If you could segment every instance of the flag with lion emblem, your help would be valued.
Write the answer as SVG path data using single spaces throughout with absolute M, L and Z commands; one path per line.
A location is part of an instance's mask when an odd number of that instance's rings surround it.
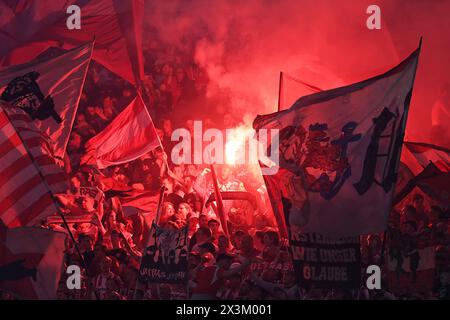
M 278 169 L 274 175 L 264 175 L 275 214 L 284 218 L 291 231 L 314 232 L 333 238 L 360 235 L 384 230 L 390 209 L 392 194 L 394 190 L 410 101 L 420 51 L 420 47 L 397 66 L 383 74 L 355 84 L 306 96 L 299 99 L 289 109 L 271 114 L 258 116 L 253 123 L 254 129 L 279 129 L 278 141 L 279 158 Z

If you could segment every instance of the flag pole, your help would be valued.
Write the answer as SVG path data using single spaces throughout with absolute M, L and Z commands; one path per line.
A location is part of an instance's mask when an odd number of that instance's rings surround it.
M 5 108 L 3 111 L 9 122 L 15 131 L 26 151 L 37 171 L 40 177 L 57 209 L 57 212 L 60 216 L 66 229 L 67 229 L 68 233 L 74 244 L 74 246 L 85 270 L 88 276 L 89 273 L 86 262 L 78 246 L 74 236 L 64 216 L 59 209 L 59 205 L 54 196 L 47 182 L 40 169 L 37 165 L 33 156 L 30 152 L 27 146 L 22 137 L 17 130 L 14 124 L 11 120 Z M 99 300 L 99 295 L 93 290 L 97 300 Z
M 217 208 L 212 204 L 211 204 L 214 210 L 218 216 L 223 230 L 226 236 L 229 237 L 229 235 L 227 221 L 224 210 L 223 201 L 218 184 L 217 176 L 211 159 L 211 155 L 209 151 L 208 153 L 209 165 L 211 172 L 212 177 L 215 196 L 215 200 L 217 204 Z
M 155 220 L 156 225 L 159 225 L 161 214 L 162 204 L 164 201 L 166 188 L 163 184 L 160 189 L 160 193 L 158 203 L 157 211 L 156 215 Z
M 279 112 L 281 108 L 282 91 L 283 87 L 283 73 L 281 70 L 279 76 L 278 100 L 277 111 Z
M 409 111 L 410 107 L 410 103 L 412 98 L 412 94 L 414 86 L 416 75 L 418 65 L 422 46 L 422 41 L 423 37 L 421 35 L 418 48 L 417 61 L 415 66 L 414 67 L 414 72 L 411 87 L 411 95 L 410 100 L 408 104 L 405 109 L 403 123 L 401 124 L 402 128 L 401 137 L 400 151 L 398 154 L 398 158 L 396 164 L 394 186 L 397 181 L 398 171 L 401 153 L 401 151 L 403 148 L 404 140 L 406 129 L 406 125 Z M 392 195 L 395 193 L 392 193 L 391 198 L 391 205 L 394 196 Z
M 70 137 L 72 133 L 75 120 L 76 116 L 78 112 L 78 108 L 81 97 L 83 93 L 84 86 L 88 72 L 89 69 L 91 65 L 92 57 L 95 44 L 95 35 L 94 35 L 90 48 L 90 54 L 89 59 L 87 63 L 88 64 L 85 69 L 85 71 L 83 75 L 83 80 L 80 91 L 78 95 L 76 104 L 77 108 L 76 109 L 75 114 L 70 125 L 68 138 L 69 137 Z M 67 148 L 68 140 L 70 139 L 67 139 L 66 143 L 64 146 L 64 150 Z M 66 154 L 64 151 L 64 156 Z
M 323 91 L 322 89 L 298 79 L 295 78 L 287 74 L 283 76 L 285 76 L 288 79 L 294 81 L 306 87 L 312 91 L 317 93 Z
M 215 195 L 215 199 L 217 203 L 217 210 L 222 226 L 224 232 L 227 237 L 229 237 L 229 235 L 227 223 L 225 215 L 222 197 L 219 189 L 217 177 L 213 164 L 211 162 L 210 166 L 212 177 Z

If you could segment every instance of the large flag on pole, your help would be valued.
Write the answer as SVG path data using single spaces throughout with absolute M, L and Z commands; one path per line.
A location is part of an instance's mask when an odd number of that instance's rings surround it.
M 57 299 L 57 289 L 63 266 L 63 261 L 64 255 L 66 234 L 46 229 L 27 227 L 22 228 L 4 229 L 0 233 L 0 289 L 10 293 L 21 299 L 35 300 L 38 299 L 44 300 Z
M 305 232 L 313 232 L 334 238 L 360 235 L 384 230 L 391 204 L 392 193 L 394 189 L 406 122 L 419 55 L 420 47 L 396 67 L 381 75 L 355 84 L 302 97 L 287 110 L 257 117 L 253 124 L 255 129 L 268 128 L 279 128 L 279 161 L 277 173 L 263 177 L 272 181 L 266 187 L 274 189 L 268 194 L 276 194 L 271 199 L 275 214 L 285 215 L 287 224 Z
M 67 179 L 62 169 L 58 167 L 48 150 L 48 143 L 37 128 L 33 127 L 32 121 L 28 119 L 25 112 L 20 110 L 12 115 L 16 120 L 10 120 L 6 112 L 9 108 L 4 108 L 4 103 L 0 103 L 0 218 L 6 226 L 11 227 L 26 226 L 39 224 L 42 219 L 58 211 L 52 197 L 52 193 L 65 192 L 68 188 Z
M 0 65 L 4 66 L 22 63 L 31 60 L 50 47 L 59 47 L 69 49 L 79 46 L 96 38 L 93 59 L 120 76 L 134 84 L 143 78 L 142 36 L 144 4 L 144 0 L 98 0 L 92 1 L 80 0 L 56 1 L 43 0 L 41 1 L 25 0 L 20 2 L 16 1 L 0 2 L 1 19 L 0 24 L 0 44 Z M 73 11 L 67 12 L 72 5 L 80 7 L 80 29 L 69 29 L 67 23 L 73 21 L 72 17 Z
M 54 57 L 0 69 L 0 99 L 9 103 L 8 114 L 12 116 L 16 113 L 21 114 L 25 111 L 28 116 L 44 134 L 50 137 L 54 145 L 54 151 L 55 156 L 62 158 L 64 154 L 74 120 L 92 52 L 93 43 L 88 43 L 80 47 L 60 54 Z
M 81 164 L 89 164 L 96 165 L 100 170 L 112 165 L 116 165 L 132 161 L 138 158 L 161 145 L 155 127 L 146 107 L 140 96 L 138 95 L 104 130 L 89 140 L 85 145 L 86 153 L 81 160 Z

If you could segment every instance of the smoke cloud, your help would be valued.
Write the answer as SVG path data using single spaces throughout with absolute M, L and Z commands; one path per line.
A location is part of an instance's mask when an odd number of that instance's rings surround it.
M 236 1 L 232 0 L 196 0 L 190 1 L 172 0 L 163 2 L 153 1 L 147 3 L 146 14 L 147 23 L 158 30 L 164 42 L 177 46 L 185 46 L 190 42 L 196 62 L 206 70 L 210 81 L 207 90 L 208 98 L 220 101 L 221 107 L 234 115 L 238 115 L 245 122 L 252 121 L 257 114 L 275 112 L 277 107 L 279 71 L 283 71 L 293 77 L 323 89 L 328 89 L 360 81 L 385 71 L 395 65 L 417 47 L 420 35 L 424 35 L 424 48 L 410 115 L 407 137 L 422 141 L 426 140 L 426 130 L 423 119 L 430 119 L 430 109 L 438 90 L 430 87 L 430 79 L 434 79 L 435 87 L 449 79 L 449 63 L 440 59 L 443 64 L 437 65 L 435 58 L 440 55 L 431 52 L 448 52 L 449 45 L 445 30 L 449 30 L 450 26 L 444 15 L 450 6 L 448 2 L 407 0 L 376 1 L 356 0 L 343 1 L 327 0 L 285 0 L 281 1 L 259 0 Z M 378 4 L 382 11 L 382 30 L 369 30 L 366 26 L 367 15 L 366 10 L 370 4 Z M 312 92 L 303 85 L 285 85 L 285 98 L 291 103 L 301 96 Z M 419 134 L 419 122 L 415 119 L 422 119 Z

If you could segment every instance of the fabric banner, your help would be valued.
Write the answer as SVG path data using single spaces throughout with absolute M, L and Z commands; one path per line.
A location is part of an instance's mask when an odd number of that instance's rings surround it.
M 49 58 L 35 61 L 0 69 L 0 99 L 9 103 L 8 113 L 11 117 L 23 113 L 46 135 L 53 141 L 53 154 L 59 158 L 63 157 L 69 138 L 77 110 L 92 52 L 93 44 L 92 42 Z
M 318 234 L 310 233 L 303 234 L 299 233 L 291 233 L 290 242 L 290 248 L 299 286 L 305 288 L 359 288 L 360 284 L 361 270 L 361 258 L 359 238 L 357 237 L 344 238 L 336 240 L 327 238 Z
M 103 191 L 96 187 L 86 187 L 82 186 L 74 193 L 60 193 L 56 195 L 57 197 L 68 198 L 90 197 L 97 201 L 101 200 L 105 195 L 104 195 Z
M 411 142 L 404 142 L 404 148 L 402 154 L 401 159 L 410 169 L 415 175 L 419 174 L 422 170 L 428 166 L 431 161 L 440 171 L 445 172 L 450 172 L 450 150 L 442 147 L 430 144 L 425 143 Z
M 264 272 L 265 271 L 269 270 L 284 273 L 291 272 L 295 272 L 293 265 L 290 258 L 290 255 L 288 255 L 288 261 L 285 261 L 281 262 L 277 261 L 267 262 L 263 260 L 259 261 L 255 261 L 250 264 L 250 268 L 251 272 L 258 276 L 261 276 Z
M 19 116 L 25 118 L 20 121 L 11 119 L 6 110 L 12 108 L 4 108 L 4 103 L 0 101 L 0 219 L 8 227 L 15 227 L 39 225 L 40 221 L 47 216 L 56 213 L 58 209 L 52 197 L 52 193 L 65 192 L 68 188 L 67 177 L 61 168 L 57 166 L 48 148 L 48 142 L 21 109 L 14 111 L 13 117 Z
M 138 84 L 143 78 L 142 36 L 144 4 L 144 0 L 97 0 L 93 1 L 79 0 L 55 1 L 44 1 L 24 0 L 16 7 L 13 1 L 0 2 L 0 10 L 2 17 L 0 24 L 0 44 L 0 66 L 7 66 L 30 61 L 49 48 L 54 47 L 69 49 L 76 47 L 95 38 L 95 47 L 93 59 L 123 78 L 133 84 Z M 77 5 L 80 9 L 80 29 L 69 29 L 67 25 L 70 15 L 67 14 L 67 9 L 72 5 Z
M 7 229 L 2 237 L 0 237 L 0 289 L 10 292 L 14 295 L 21 299 L 56 299 L 57 286 L 60 279 L 63 263 L 66 235 L 62 233 L 40 228 L 23 227 L 19 228 Z
M 276 148 L 279 152 L 279 163 L 270 170 L 273 174 L 264 176 L 274 212 L 280 223 L 289 212 L 289 224 L 301 228 L 303 232 L 318 233 L 328 237 L 337 238 L 380 232 L 385 230 L 396 180 L 401 150 L 420 48 L 419 48 L 400 64 L 382 75 L 348 86 L 321 92 L 300 98 L 289 109 L 271 114 L 257 116 L 253 124 L 254 129 L 279 129 L 279 134 Z
M 160 228 L 154 222 L 150 232 L 149 242 L 147 246 L 145 254 L 141 262 L 141 266 L 139 274 L 141 281 L 146 281 L 150 283 L 183 283 L 187 280 L 188 262 L 188 248 L 187 227 L 180 230 L 171 230 Z
M 137 190 L 130 188 L 127 190 L 109 190 L 105 192 L 105 198 L 112 198 L 117 197 L 121 204 L 124 209 L 128 207 L 136 208 L 138 211 L 156 213 L 159 197 L 159 193 L 154 191 Z
M 135 208 L 137 211 L 149 213 L 156 214 L 159 198 L 159 194 L 152 191 L 133 191 L 127 196 L 120 197 L 119 199 L 125 212 L 128 208 Z
M 99 188 L 95 187 L 83 187 L 83 186 L 79 188 L 77 195 L 83 197 L 90 197 L 96 200 L 96 201 L 100 201 L 104 196 L 104 193 Z
M 152 120 L 144 103 L 139 94 L 106 128 L 88 141 L 85 146 L 86 153 L 81 160 L 81 164 L 89 164 L 96 165 L 100 170 L 112 165 L 116 165 L 129 162 L 136 159 L 162 145 L 161 144 Z

